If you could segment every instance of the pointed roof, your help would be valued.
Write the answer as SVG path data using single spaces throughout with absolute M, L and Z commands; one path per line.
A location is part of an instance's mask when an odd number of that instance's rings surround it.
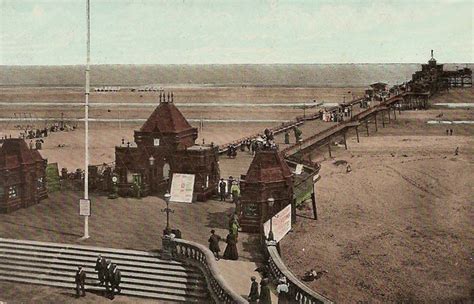
M 289 167 L 280 153 L 275 149 L 270 150 L 266 150 L 258 152 L 255 156 L 249 168 L 245 178 L 246 183 L 258 183 L 262 182 L 267 183 L 281 181 L 291 178 L 292 174 Z
M 34 164 L 38 161 L 42 161 L 43 159 L 40 154 L 39 151 L 31 150 L 23 139 L 12 138 L 10 139 L 5 139 L 3 143 L 0 147 L 0 169 L 11 169 L 19 166 L 22 164 Z
M 143 125 L 140 130 L 142 132 L 150 132 L 173 133 L 179 133 L 193 129 L 186 119 L 178 109 L 172 102 L 161 102 L 151 115 Z

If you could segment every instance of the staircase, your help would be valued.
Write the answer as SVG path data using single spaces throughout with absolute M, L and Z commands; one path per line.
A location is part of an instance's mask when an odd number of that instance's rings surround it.
M 142 297 L 173 302 L 200 303 L 208 303 L 210 300 L 205 280 L 202 274 L 197 268 L 174 261 L 161 260 L 157 253 L 151 252 L 62 244 L 0 238 L 0 280 L 22 283 L 44 285 L 63 288 L 75 289 L 74 277 L 78 266 L 82 266 L 87 275 L 85 289 L 90 290 L 105 290 L 103 286 L 98 286 L 97 272 L 94 270 L 96 259 L 99 254 L 117 264 L 121 272 L 121 295 Z

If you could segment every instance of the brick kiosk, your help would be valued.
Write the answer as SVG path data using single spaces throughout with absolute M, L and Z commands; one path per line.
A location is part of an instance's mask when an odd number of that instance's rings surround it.
M 249 168 L 244 180 L 241 181 L 241 205 L 240 224 L 243 231 L 256 233 L 261 231 L 262 226 L 272 215 L 277 213 L 289 204 L 291 204 L 293 199 L 293 177 L 291 171 L 280 152 L 276 149 L 268 149 L 257 152 Z M 268 206 L 268 198 L 272 197 L 275 200 L 272 213 Z
M 116 166 L 116 171 L 119 176 L 119 195 L 124 196 L 132 195 L 132 191 L 134 180 L 138 180 L 142 188 L 142 196 L 153 194 L 162 194 L 169 190 L 172 173 L 180 173 L 195 174 L 195 183 L 194 192 L 198 200 L 205 200 L 212 196 L 216 191 L 220 173 L 218 163 L 218 147 L 210 145 L 196 145 L 195 141 L 198 136 L 197 128 L 193 128 L 174 104 L 168 93 L 168 98 L 160 93 L 160 103 L 148 119 L 140 129 L 134 132 L 134 138 L 136 145 L 129 145 L 115 148 Z
M 46 179 L 46 170 L 47 160 L 43 159 L 39 151 L 30 149 L 23 139 L 4 139 L 0 146 L 0 213 L 7 213 L 39 203 L 42 199 L 47 198 Z

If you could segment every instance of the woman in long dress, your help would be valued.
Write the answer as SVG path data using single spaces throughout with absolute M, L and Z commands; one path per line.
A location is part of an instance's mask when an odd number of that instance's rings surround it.
M 227 245 L 223 256 L 224 259 L 232 260 L 236 260 L 238 259 L 237 242 L 237 236 L 230 231 L 229 230 L 228 236 L 227 234 L 226 241 Z

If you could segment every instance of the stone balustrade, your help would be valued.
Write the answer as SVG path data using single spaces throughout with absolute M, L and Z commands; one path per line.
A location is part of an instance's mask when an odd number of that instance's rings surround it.
M 172 243 L 173 245 L 172 254 L 173 258 L 183 262 L 186 262 L 199 268 L 203 273 L 206 279 L 211 298 L 217 303 L 230 304 L 248 304 L 248 301 L 232 290 L 220 274 L 215 258 L 211 251 L 206 247 L 200 244 L 182 239 L 173 239 Z
M 308 287 L 295 276 L 286 266 L 281 258 L 274 243 L 266 242 L 265 246 L 268 259 L 268 264 L 269 270 L 271 275 L 275 281 L 285 276 L 287 282 L 289 285 L 289 291 L 291 298 L 295 301 L 291 303 L 310 304 L 328 304 L 333 303 L 332 301 L 319 294 Z

